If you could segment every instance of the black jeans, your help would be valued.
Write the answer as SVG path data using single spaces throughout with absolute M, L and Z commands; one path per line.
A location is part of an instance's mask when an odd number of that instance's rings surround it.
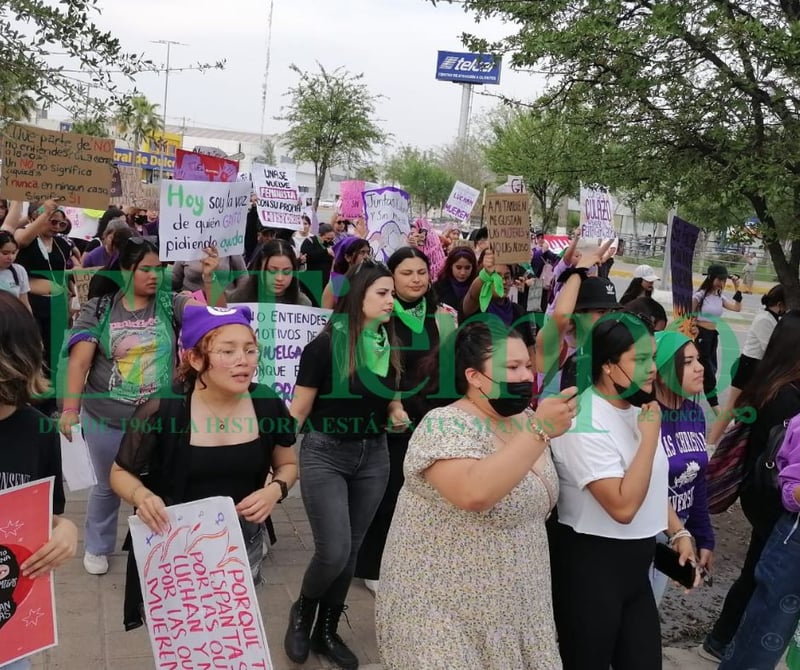
M 390 464 L 390 473 L 387 487 L 374 518 L 365 536 L 358 555 L 355 571 L 355 576 L 365 579 L 375 580 L 379 579 L 381 561 L 386 541 L 396 506 L 398 495 L 404 483 L 404 473 L 403 468 L 411 433 L 387 435 Z
M 717 383 L 718 357 L 718 346 L 719 336 L 718 331 L 704 328 L 701 327 L 695 343 L 697 347 L 700 361 L 704 368 L 704 394 L 710 406 L 715 407 L 719 405 L 719 401 L 718 396 L 715 390 Z
M 554 614 L 564 670 L 647 670 L 661 670 L 662 664 L 659 615 L 648 576 L 655 549 L 655 538 L 622 540 L 577 533 L 569 526 L 551 521 L 548 525 L 551 554 Z
M 344 440 L 317 432 L 311 432 L 304 437 L 299 456 L 302 497 L 315 542 L 315 552 L 303 578 L 302 594 L 311 599 L 320 599 L 331 604 L 339 604 L 345 601 L 354 572 L 358 552 L 365 535 L 383 497 L 389 477 L 389 457 L 385 435 L 356 440 Z

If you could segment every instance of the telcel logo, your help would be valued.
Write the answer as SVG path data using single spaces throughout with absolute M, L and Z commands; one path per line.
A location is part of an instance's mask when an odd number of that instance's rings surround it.
M 442 61 L 440 70 L 449 70 L 469 72 L 490 72 L 494 67 L 494 60 L 490 60 L 481 62 L 478 58 L 448 57 Z

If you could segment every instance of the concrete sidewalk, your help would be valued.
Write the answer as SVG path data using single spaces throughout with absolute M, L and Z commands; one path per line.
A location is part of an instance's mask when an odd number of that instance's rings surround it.
M 56 573 L 56 599 L 58 612 L 59 646 L 35 658 L 34 668 L 52 670 L 140 670 L 155 667 L 146 628 L 125 633 L 122 622 L 126 554 L 121 552 L 112 556 L 110 572 L 101 578 L 86 574 L 82 565 L 82 544 L 76 557 Z M 270 551 L 264 565 L 265 584 L 257 588 L 267 632 L 274 668 L 280 670 L 300 667 L 311 670 L 335 667 L 312 654 L 304 666 L 296 666 L 284 656 L 282 644 L 290 604 L 297 596 L 302 576 L 312 554 L 313 540 L 301 501 L 294 490 L 292 496 L 275 510 L 274 519 L 278 542 Z M 350 590 L 348 615 L 350 626 L 343 619 L 340 633 L 358 656 L 364 670 L 381 669 L 374 631 L 374 598 L 359 580 Z M 666 648 L 664 652 L 664 670 L 711 670 L 715 665 L 700 658 L 694 649 Z M 66 514 L 82 528 L 86 495 L 69 495 Z M 120 542 L 124 536 L 129 507 L 123 504 L 120 520 Z

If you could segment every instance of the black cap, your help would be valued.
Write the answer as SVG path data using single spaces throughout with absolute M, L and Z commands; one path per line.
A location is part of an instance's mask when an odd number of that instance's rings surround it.
M 723 265 L 717 264 L 710 265 L 706 274 L 714 279 L 727 279 L 729 275 L 727 268 Z
M 601 309 L 613 310 L 621 308 L 617 300 L 615 285 L 607 279 L 596 277 L 588 277 L 581 283 L 575 307 L 575 311 L 583 311 Z

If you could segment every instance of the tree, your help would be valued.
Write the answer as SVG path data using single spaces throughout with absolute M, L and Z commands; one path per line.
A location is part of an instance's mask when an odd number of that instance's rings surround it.
M 457 139 L 451 143 L 439 149 L 437 153 L 439 162 L 443 169 L 455 179 L 480 190 L 486 184 L 495 179 L 488 165 L 482 149 L 482 143 L 479 137 L 472 137 L 461 140 Z
M 471 49 L 494 53 L 509 52 L 515 68 L 544 68 L 554 81 L 547 92 L 547 103 L 584 119 L 588 130 L 624 149 L 625 160 L 618 167 L 618 180 L 632 190 L 643 189 L 678 204 L 679 215 L 684 204 L 706 200 L 737 210 L 742 204 L 761 221 L 759 228 L 791 307 L 800 307 L 800 221 L 800 50 L 795 36 L 800 14 L 798 1 L 760 2 L 753 0 L 675 0 L 667 3 L 650 0 L 620 0 L 613 2 L 543 0 L 533 3 L 512 3 L 499 0 L 464 0 L 465 9 L 477 11 L 478 18 L 499 17 L 520 30 L 495 44 L 468 35 L 464 41 Z M 781 244 L 781 238 L 791 239 L 788 256 Z M 727 225 L 744 225 L 740 219 Z
M 264 138 L 261 147 L 261 154 L 254 159 L 253 161 L 267 165 L 273 166 L 277 165 L 274 142 L 269 138 Z
M 33 97 L 20 88 L 19 84 L 15 78 L 7 73 L 3 73 L 0 77 L 0 127 L 8 122 L 15 122 L 26 121 L 33 114 L 36 109 L 36 102 Z
M 67 106 L 84 99 L 83 90 L 87 82 L 80 82 L 61 67 L 54 67 L 46 58 L 54 52 L 68 56 L 74 63 L 74 70 L 88 77 L 94 88 L 113 94 L 117 88 L 112 74 L 116 73 L 128 78 L 141 71 L 152 68 L 152 63 L 135 55 L 125 53 L 118 39 L 109 32 L 103 31 L 92 22 L 92 14 L 99 11 L 100 0 L 62 0 L 56 4 L 42 0 L 7 0 L 0 4 L 0 71 L 0 88 L 6 94 L 30 96 L 35 102 L 44 105 L 55 102 Z
M 74 120 L 71 127 L 71 132 L 78 134 L 100 137 L 108 137 L 109 133 L 106 120 L 104 116 L 98 113 L 98 114 L 87 116 Z
M 433 206 L 441 207 L 451 192 L 455 179 L 438 164 L 436 156 L 431 152 L 426 152 L 407 146 L 401 148 L 399 152 L 391 159 L 386 169 L 386 178 L 398 184 L 407 191 L 414 202 L 419 205 L 423 216 L 427 216 L 428 210 Z
M 588 141 L 578 129 L 567 125 L 560 114 L 527 107 L 515 111 L 505 110 L 496 112 L 490 126 L 490 136 L 484 151 L 489 164 L 496 173 L 522 176 L 528 191 L 537 203 L 541 218 L 541 226 L 544 233 L 554 229 L 558 222 L 558 212 L 562 199 L 578 192 L 582 173 L 589 181 L 598 181 L 599 174 L 590 169 L 591 162 L 584 159 L 590 152 L 587 146 Z
M 140 94 L 136 94 L 129 97 L 120 105 L 115 116 L 114 121 L 120 134 L 131 142 L 133 146 L 134 166 L 136 166 L 140 147 L 144 140 L 154 140 L 156 135 L 163 130 L 163 122 L 157 111 L 159 105 L 149 102 L 145 96 Z
M 377 146 L 386 140 L 387 136 L 378 126 L 374 116 L 377 99 L 362 82 L 363 74 L 353 75 L 341 67 L 329 72 L 318 62 L 319 72 L 304 72 L 294 64 L 290 67 L 299 77 L 299 82 L 286 93 L 292 100 L 283 117 L 277 117 L 288 122 L 289 128 L 284 137 L 295 159 L 299 161 L 308 161 L 314 164 L 316 189 L 313 206 L 317 208 L 329 168 L 340 166 L 352 169 L 362 164 Z

